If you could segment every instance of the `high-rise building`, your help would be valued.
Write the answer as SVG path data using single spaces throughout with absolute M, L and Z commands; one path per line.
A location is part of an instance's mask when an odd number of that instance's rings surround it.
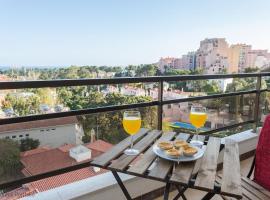
M 245 61 L 246 55 L 249 50 L 251 50 L 251 46 L 250 45 L 242 44 L 234 44 L 236 45 L 231 45 L 229 51 L 229 66 L 230 70 L 228 71 L 234 72 L 238 72 L 241 67 L 242 69 L 245 65 Z
M 190 52 L 180 58 L 175 58 L 171 57 L 161 58 L 158 64 L 159 69 L 164 73 L 166 66 L 169 68 L 190 70 L 194 70 L 196 68 L 202 68 L 206 74 L 214 74 L 227 72 L 228 73 L 233 73 L 244 72 L 248 68 L 258 68 L 262 69 L 270 67 L 270 53 L 266 50 L 253 50 L 251 45 L 243 44 L 234 44 L 229 47 L 228 43 L 227 43 L 225 38 L 213 38 L 209 39 L 201 40 L 199 49 L 195 52 Z
M 194 52 L 188 52 L 188 54 L 182 56 L 181 61 L 182 59 L 182 64 L 180 68 L 183 69 L 190 70 L 194 70 L 196 65 L 196 53 Z
M 196 54 L 196 67 L 202 68 L 205 72 L 205 73 L 210 74 L 221 73 L 225 71 L 229 72 L 229 61 L 228 57 L 229 51 L 229 46 L 225 39 L 226 38 L 213 38 L 211 39 L 206 39 L 200 42 L 200 46 Z

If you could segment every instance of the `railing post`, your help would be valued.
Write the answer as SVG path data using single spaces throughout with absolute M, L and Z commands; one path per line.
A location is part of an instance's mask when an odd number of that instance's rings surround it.
M 262 77 L 260 73 L 257 78 L 256 89 L 255 105 L 254 108 L 254 117 L 253 115 L 255 122 L 255 123 L 253 127 L 253 132 L 256 133 L 259 122 L 260 117 L 259 116 L 260 103 L 261 87 L 261 79 Z
M 163 102 L 162 104 L 163 100 L 163 80 L 161 80 L 159 81 L 158 94 L 158 129 L 161 130 L 162 130 L 162 126 L 163 112 Z

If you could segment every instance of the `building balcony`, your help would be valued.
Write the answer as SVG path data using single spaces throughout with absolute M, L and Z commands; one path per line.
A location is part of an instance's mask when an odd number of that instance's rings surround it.
M 208 120 L 201 134 L 225 138 L 234 138 L 239 144 L 242 174 L 247 174 L 258 139 L 258 128 L 269 109 L 267 96 L 269 92 L 267 86 L 269 73 L 251 74 L 197 75 L 126 78 L 34 81 L 1 82 L 0 89 L 5 92 L 13 90 L 20 91 L 29 88 L 54 88 L 57 94 L 61 93 L 60 88 L 69 88 L 68 92 L 72 93 L 74 88 L 84 89 L 84 91 L 78 90 L 83 97 L 86 107 L 75 109 L 69 108 L 55 111 L 12 116 L 4 116 L 0 121 L 0 140 L 8 140 L 15 141 L 19 144 L 22 139 L 31 138 L 40 142 L 35 148 L 20 150 L 18 167 L 13 174 L 0 179 L 0 200 L 17 199 L 57 199 L 125 199 L 119 187 L 110 172 L 90 165 L 92 159 L 107 151 L 127 135 L 106 134 L 115 129 L 124 134 L 121 123 L 122 111 L 129 109 L 138 109 L 143 115 L 143 125 L 150 129 L 157 129 L 165 131 L 187 132 L 191 134 L 195 131 L 182 124 L 189 124 L 189 111 L 192 104 L 201 104 L 208 108 Z M 124 183 L 133 197 L 139 199 L 162 199 L 158 196 L 163 194 L 164 184 L 157 181 L 121 174 Z M 92 101 L 94 98 L 88 90 L 90 86 L 95 87 L 94 91 L 101 91 L 104 97 L 109 94 L 111 99 L 115 98 L 116 100 L 102 106 Z M 198 89 L 203 82 L 211 80 L 211 84 L 220 87 L 228 87 L 221 83 L 231 84 L 229 89 L 223 88 L 215 93 Z M 124 97 L 129 96 L 135 97 L 144 96 L 139 102 L 133 101 L 129 103 L 122 102 L 118 94 L 125 91 Z M 244 79 L 249 85 L 244 91 L 232 82 L 228 83 L 227 79 L 239 80 Z M 199 199 L 205 194 L 191 189 L 186 192 L 188 199 Z M 75 107 L 77 99 L 71 95 L 66 100 Z M 171 191 L 171 198 L 176 192 Z M 219 163 L 222 163 L 222 158 L 219 158 Z M 111 130 L 105 128 L 112 126 Z M 142 87 L 137 84 L 147 85 Z M 220 199 L 219 195 L 214 198 Z

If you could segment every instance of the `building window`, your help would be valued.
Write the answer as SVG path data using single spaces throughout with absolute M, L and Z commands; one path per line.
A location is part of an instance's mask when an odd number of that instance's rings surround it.
M 4 137 L 7 139 L 10 139 L 10 137 L 8 136 Z
M 171 109 L 171 104 L 169 104 L 167 108 L 170 109 Z
M 27 137 L 29 137 L 29 134 L 24 135 Z
M 19 137 L 23 137 L 23 135 L 19 135 Z
M 44 132 L 44 130 L 40 130 L 40 132 Z
M 16 138 L 15 134 L 14 136 L 13 134 L 12 138 Z
M 55 130 L 55 128 L 50 129 L 53 130 Z
M 50 131 L 50 129 L 45 130 L 48 131 Z

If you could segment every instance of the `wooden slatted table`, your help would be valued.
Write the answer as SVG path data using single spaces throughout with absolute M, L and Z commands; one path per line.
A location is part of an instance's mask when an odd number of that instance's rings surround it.
M 225 140 L 225 147 L 220 143 L 220 139 L 215 137 L 210 137 L 200 136 L 199 140 L 203 141 L 205 145 L 202 147 L 205 151 L 203 157 L 195 161 L 178 163 L 162 159 L 157 157 L 152 150 L 154 143 L 160 141 L 172 141 L 176 139 L 182 139 L 187 141 L 191 140 L 193 136 L 188 134 L 171 132 L 164 133 L 158 130 L 150 130 L 142 128 L 133 138 L 135 149 L 139 150 L 140 155 L 136 156 L 128 156 L 123 153 L 125 149 L 129 147 L 130 143 L 130 136 L 116 145 L 109 151 L 94 159 L 91 163 L 91 165 L 110 170 L 113 174 L 127 199 L 130 200 L 132 199 L 117 172 L 119 172 L 145 178 L 161 181 L 166 183 L 164 195 L 164 199 L 167 200 L 169 196 L 169 191 L 172 184 L 175 185 L 179 192 L 176 197 L 174 197 L 175 200 L 182 196 L 185 199 L 184 191 L 188 188 L 192 188 L 208 192 L 202 199 L 204 200 L 212 198 L 215 194 L 219 194 L 240 199 L 242 198 L 241 186 L 240 165 L 238 144 L 232 140 Z M 218 159 L 222 148 L 224 148 L 223 167 L 222 181 L 217 175 L 217 171 Z

